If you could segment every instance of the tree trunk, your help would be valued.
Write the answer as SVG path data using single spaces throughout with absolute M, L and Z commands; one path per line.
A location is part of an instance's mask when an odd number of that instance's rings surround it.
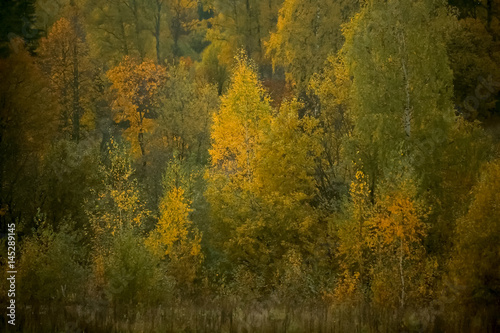
M 399 263 L 399 267 L 401 283 L 401 301 L 400 299 L 401 308 L 404 308 L 405 302 L 405 284 L 403 266 L 403 247 L 402 240 L 400 240 L 400 250 Z
M 405 86 L 406 102 L 403 118 L 403 124 L 406 135 L 409 138 L 411 135 L 411 131 L 412 107 L 410 101 L 410 87 L 408 75 L 407 70 L 407 66 L 406 68 L 407 63 L 405 59 L 406 55 L 406 49 L 404 33 L 401 33 L 401 37 L 402 49 L 400 52 L 402 58 L 401 63 L 402 63 L 403 77 Z
M 78 40 L 75 40 L 73 48 L 73 117 L 72 121 L 73 123 L 72 137 L 77 143 L 80 138 L 80 113 L 81 106 L 80 108 L 79 85 L 79 73 L 78 50 Z
M 155 30 L 154 34 L 156 43 L 156 47 L 157 65 L 161 65 L 160 44 L 161 23 L 161 16 L 162 4 L 160 0 L 157 0 L 156 3 L 157 15 L 155 19 Z

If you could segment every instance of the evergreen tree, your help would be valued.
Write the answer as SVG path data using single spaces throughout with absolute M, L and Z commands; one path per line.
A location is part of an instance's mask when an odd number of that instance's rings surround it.
M 35 28 L 36 16 L 35 14 L 36 10 L 35 6 L 36 0 L 5 0 L 0 5 L 0 58 L 6 58 L 12 51 L 11 46 L 16 45 L 11 42 L 17 37 L 23 39 L 28 46 L 28 49 L 33 50 L 35 46 L 34 44 L 40 36 L 40 31 Z

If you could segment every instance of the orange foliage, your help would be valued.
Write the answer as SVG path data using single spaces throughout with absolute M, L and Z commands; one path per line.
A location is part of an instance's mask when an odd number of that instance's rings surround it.
M 160 105 L 159 98 L 159 94 L 168 74 L 163 66 L 155 65 L 153 61 L 147 60 L 141 63 L 126 56 L 120 64 L 108 72 L 108 77 L 112 84 L 112 89 L 114 93 L 112 106 L 114 111 L 114 118 L 116 122 L 129 121 L 129 126 L 125 132 L 125 137 L 131 142 L 134 155 L 146 155 L 146 145 L 144 134 L 152 132 L 155 126 L 155 121 L 157 109 Z

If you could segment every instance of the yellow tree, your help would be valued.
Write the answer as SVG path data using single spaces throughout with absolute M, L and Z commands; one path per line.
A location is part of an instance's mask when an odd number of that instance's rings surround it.
M 369 249 L 366 243 L 369 231 L 368 226 L 368 221 L 371 216 L 373 208 L 370 198 L 367 178 L 361 171 L 357 171 L 355 177 L 350 186 L 350 199 L 345 208 L 345 212 L 346 216 L 335 221 L 334 227 L 339 239 L 339 245 L 337 251 L 342 277 L 336 287 L 335 294 L 338 299 L 348 299 L 361 289 L 360 288 L 368 283 L 369 259 Z
M 134 154 L 144 157 L 147 153 L 146 146 L 145 134 L 152 132 L 156 123 L 153 119 L 157 117 L 157 110 L 159 107 L 159 95 L 167 77 L 166 69 L 162 66 L 156 65 L 151 61 L 147 60 L 143 62 L 139 62 L 129 57 L 125 57 L 122 62 L 107 73 L 108 77 L 112 84 L 111 89 L 113 96 L 113 104 L 114 118 L 116 122 L 128 121 L 128 127 L 125 131 L 125 136 L 131 143 Z
M 196 277 L 197 270 L 203 259 L 201 251 L 201 234 L 191 221 L 188 214 L 193 210 L 190 207 L 191 202 L 185 198 L 185 192 L 182 187 L 173 186 L 165 195 L 160 204 L 160 216 L 155 229 L 151 232 L 146 240 L 147 247 L 157 256 L 161 259 L 167 259 L 167 273 L 175 278 L 180 285 L 190 285 Z
M 264 130 L 269 127 L 271 109 L 267 95 L 258 80 L 256 72 L 247 62 L 246 58 L 242 56 L 237 60 L 229 91 L 222 98 L 220 110 L 214 115 L 211 135 L 212 146 L 209 151 L 211 159 L 209 169 L 207 173 L 208 185 L 206 196 L 211 205 L 211 209 L 216 222 L 217 234 L 223 243 L 228 241 L 242 223 L 253 216 L 252 211 L 253 195 L 251 191 L 255 168 L 254 164 L 259 138 Z
M 134 170 L 131 164 L 130 156 L 128 155 L 124 146 L 118 144 L 112 139 L 108 150 L 109 166 L 102 165 L 101 170 L 103 187 L 103 191 L 97 193 L 97 201 L 95 205 L 89 208 L 88 212 L 90 217 L 93 222 L 93 230 L 96 235 L 103 235 L 106 237 L 114 234 L 120 230 L 124 229 L 128 229 L 141 226 L 144 220 L 149 213 L 145 207 L 140 195 L 137 181 L 134 177 Z
M 421 203 L 415 199 L 415 187 L 407 181 L 402 180 L 398 188 L 389 190 L 387 194 L 379 198 L 373 214 L 367 222 L 369 233 L 365 241 L 375 257 L 371 267 L 372 278 L 372 288 L 375 305 L 384 306 L 405 307 L 408 298 L 412 304 L 416 304 L 416 297 L 425 295 L 419 295 L 414 292 L 417 288 L 419 275 L 423 270 L 426 254 L 422 243 L 427 234 L 427 227 L 424 221 L 427 215 Z M 426 293 L 425 289 L 420 291 Z
M 265 281 L 269 286 L 278 284 L 306 288 L 301 272 L 305 271 L 303 262 L 315 255 L 314 247 L 321 241 L 321 229 L 318 223 L 318 217 L 312 204 L 316 191 L 314 175 L 315 169 L 315 160 L 320 154 L 321 149 L 317 121 L 307 116 L 299 118 L 300 103 L 295 100 L 285 103 L 276 115 L 272 117 L 268 99 L 255 74 L 240 58 L 228 92 L 223 98 L 220 112 L 215 115 L 212 133 L 211 166 L 207 173 L 208 185 L 206 196 L 211 205 L 214 222 L 214 232 L 222 249 L 237 265 L 241 276 L 260 277 L 249 279 L 259 288 L 258 281 Z
M 258 80 L 255 69 L 247 63 L 246 57 L 242 56 L 235 67 L 230 90 L 222 98 L 220 111 L 214 115 L 212 133 L 212 146 L 210 150 L 212 166 L 217 166 L 222 170 L 237 177 L 250 178 L 252 170 L 251 161 L 255 155 L 255 151 L 259 135 L 268 124 L 270 119 L 271 113 L 268 96 Z
M 47 37 L 41 40 L 39 51 L 43 67 L 50 77 L 51 88 L 57 98 L 60 108 L 62 122 L 61 127 L 63 131 L 70 133 L 73 140 L 79 141 L 81 134 L 81 121 L 84 116 L 89 120 L 93 119 L 91 108 L 92 84 L 93 73 L 89 56 L 89 49 L 85 40 L 86 36 L 79 18 L 81 14 L 76 6 L 68 9 L 68 17 L 63 17 L 54 23 L 49 32 Z M 87 127 L 93 126 L 87 122 Z
M 259 244 L 268 256 L 268 262 L 261 262 L 260 271 L 278 279 L 277 283 L 284 283 L 285 290 L 293 294 L 292 290 L 299 292 L 296 288 L 307 288 L 305 274 L 292 274 L 293 278 L 289 277 L 293 269 L 290 261 L 294 262 L 299 272 L 312 271 L 312 267 L 307 267 L 305 262 L 323 263 L 323 254 L 318 251 L 318 245 L 325 242 L 325 226 L 320 223 L 320 214 L 313 205 L 317 194 L 315 174 L 316 170 L 316 161 L 321 154 L 321 132 L 317 120 L 307 115 L 299 118 L 299 110 L 304 106 L 295 99 L 283 103 L 278 112 L 272 119 L 270 126 L 261 137 L 255 160 L 255 170 L 252 188 L 259 206 L 254 217 L 263 227 L 259 228 L 252 228 L 250 223 L 246 223 L 252 239 L 251 245 Z M 319 265 L 314 268 L 319 276 Z M 245 246 L 244 242 L 238 241 L 240 246 Z M 262 253 L 257 253 L 257 258 L 262 257 Z
M 388 184 L 384 187 L 381 195 L 376 197 L 374 203 L 371 202 L 369 186 L 366 178 L 362 172 L 358 171 L 350 189 L 350 201 L 347 206 L 347 217 L 338 221 L 338 235 L 340 243 L 338 253 L 343 276 L 336 289 L 336 294 L 340 299 L 349 296 L 341 294 L 347 291 L 352 295 L 364 289 L 365 296 L 372 296 L 372 301 L 379 307 L 403 308 L 407 303 L 416 304 L 418 300 L 424 299 L 430 292 L 426 287 L 433 275 L 435 261 L 427 260 L 423 242 L 427 234 L 427 226 L 424 222 L 428 213 L 424 208 L 422 202 L 416 199 L 416 188 L 410 180 L 399 179 L 396 186 Z M 369 286 L 370 293 L 366 293 Z

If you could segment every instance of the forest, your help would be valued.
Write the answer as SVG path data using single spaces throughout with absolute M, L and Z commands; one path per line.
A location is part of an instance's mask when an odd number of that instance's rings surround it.
M 0 5 L 0 295 L 2 332 L 500 332 L 500 0 L 1 0 Z

